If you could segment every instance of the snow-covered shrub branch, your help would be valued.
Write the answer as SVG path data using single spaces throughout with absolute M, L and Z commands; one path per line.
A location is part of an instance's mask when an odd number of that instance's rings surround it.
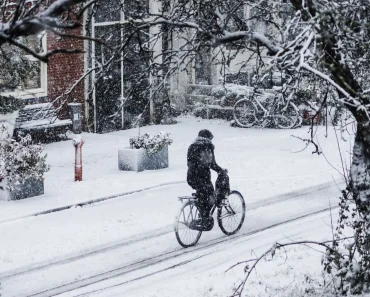
M 44 173 L 48 171 L 49 167 L 46 163 L 46 155 L 44 154 L 42 145 L 31 144 L 31 138 L 29 135 L 22 137 L 18 142 L 13 139 L 4 125 L 0 125 L 0 181 L 6 178 L 8 189 L 12 190 L 12 185 L 22 184 L 26 179 L 30 178 L 43 179 Z
M 244 295 L 243 293 L 247 290 L 246 286 L 249 279 L 252 273 L 256 270 L 259 263 L 264 260 L 270 260 L 276 256 L 276 254 L 282 251 L 284 252 L 287 247 L 304 245 L 305 246 L 314 247 L 314 246 L 323 248 L 327 251 L 325 252 L 322 258 L 322 263 L 327 271 L 329 269 L 333 277 L 333 283 L 335 284 L 337 279 L 341 277 L 339 273 L 332 272 L 331 268 L 328 267 L 327 263 L 327 259 L 333 255 L 339 262 L 343 263 L 348 261 L 348 257 L 344 255 L 330 245 L 334 242 L 330 241 L 323 242 L 308 240 L 302 240 L 300 241 L 295 241 L 284 243 L 276 242 L 273 246 L 262 253 L 255 258 L 244 261 L 239 262 L 229 268 L 226 272 L 238 266 L 243 265 L 245 275 L 236 287 L 233 292 L 232 297 L 240 297 Z M 350 237 L 344 237 L 340 238 L 338 237 L 333 241 L 338 244 L 342 242 L 349 243 L 354 239 Z M 338 272 L 341 265 L 335 266 L 338 264 L 333 263 L 331 267 L 336 268 Z
M 146 149 L 147 153 L 150 154 L 154 154 L 162 150 L 165 146 L 170 145 L 173 143 L 173 139 L 171 137 L 169 133 L 160 132 L 160 133 L 155 135 L 151 135 L 147 133 L 140 135 L 136 137 L 131 137 L 130 140 L 129 138 L 130 148 L 134 149 L 138 149 L 142 148 Z

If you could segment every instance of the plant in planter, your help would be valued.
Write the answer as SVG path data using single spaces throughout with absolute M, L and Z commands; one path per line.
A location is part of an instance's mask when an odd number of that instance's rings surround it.
M 31 138 L 29 135 L 20 138 L 18 142 L 11 138 L 11 136 L 6 126 L 2 125 L 0 127 L 0 200 L 14 200 L 26 198 L 43 194 L 44 190 L 43 179 L 44 173 L 48 171 L 49 167 L 46 163 L 46 156 L 43 152 L 43 146 L 31 144 Z
M 173 141 L 169 133 L 160 132 L 159 134 L 152 136 L 150 134 L 146 133 L 137 137 L 131 137 L 129 141 L 130 145 L 130 148 L 134 149 L 138 149 L 142 148 L 146 149 L 147 153 L 150 154 L 154 154 L 158 152 L 168 145 L 171 145 Z
M 168 167 L 168 145 L 172 144 L 173 141 L 169 133 L 160 132 L 160 133 L 153 136 L 147 133 L 129 139 L 130 147 L 131 148 L 119 149 L 118 156 L 118 164 L 120 170 L 129 170 L 139 172 L 145 170 L 154 170 Z

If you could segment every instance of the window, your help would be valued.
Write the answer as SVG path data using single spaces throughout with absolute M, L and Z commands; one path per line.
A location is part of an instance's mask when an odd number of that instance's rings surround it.
M 125 18 L 128 19 L 132 18 L 133 19 L 144 19 L 149 17 L 149 1 L 147 0 L 130 0 L 125 2 L 124 9 Z
M 96 24 L 105 23 L 116 22 L 120 22 L 124 20 L 135 19 L 144 19 L 149 18 L 150 14 L 150 9 L 149 0 L 128 0 L 124 1 L 120 0 L 110 0 L 109 2 L 105 0 L 99 0 L 96 5 L 95 10 L 94 16 L 94 20 Z
M 225 6 L 225 15 L 228 17 L 227 30 L 231 32 L 239 31 L 243 31 L 247 30 L 246 17 L 246 8 L 243 2 L 236 0 L 232 0 L 226 8 Z M 242 49 L 246 47 L 247 43 L 245 39 L 240 39 L 242 40 L 235 41 L 226 45 L 227 50 L 238 50 Z
M 42 97 L 47 95 L 47 66 L 45 63 L 41 62 L 25 51 L 17 47 L 6 44 L 0 48 L 0 93 L 5 96 L 12 96 L 22 98 Z M 46 34 L 42 34 L 19 38 L 18 41 L 25 45 L 37 53 L 41 53 L 46 50 Z
M 97 23 L 112 22 L 114 22 L 120 21 L 121 18 L 122 4 L 120 0 L 116 0 L 104 1 L 100 0 L 99 2 L 98 0 L 96 7 L 96 11 L 94 15 L 96 24 Z
M 252 30 L 265 35 L 268 33 L 268 23 L 265 19 L 268 13 L 264 10 L 268 7 L 267 1 L 260 1 L 258 5 L 249 8 L 249 16 L 250 22 L 249 20 L 251 30 Z
M 90 115 L 94 120 L 95 131 L 101 133 L 123 128 L 127 117 L 126 113 L 133 115 L 142 113 L 149 99 L 150 74 L 147 69 L 152 53 L 149 43 L 150 31 L 147 29 L 136 32 L 136 26 L 132 19 L 139 20 L 150 18 L 150 0 L 114 0 L 110 1 L 98 0 L 93 16 L 91 27 L 91 36 L 104 40 L 113 48 L 122 51 L 118 56 L 116 51 L 113 55 L 111 50 L 96 43 L 91 45 L 92 67 L 111 62 L 100 71 L 93 72 L 92 79 L 95 83 L 93 90 L 94 115 Z M 126 104 L 122 109 L 122 101 Z

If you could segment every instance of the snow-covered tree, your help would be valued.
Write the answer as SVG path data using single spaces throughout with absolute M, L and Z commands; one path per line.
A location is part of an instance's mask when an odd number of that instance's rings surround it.
M 42 61 L 47 62 L 50 56 L 59 53 L 76 53 L 76 49 L 71 49 L 59 48 L 41 53 L 26 44 L 22 38 L 38 34 L 46 30 L 51 31 L 61 36 L 65 36 L 69 34 L 63 33 L 62 29 L 66 30 L 75 28 L 81 25 L 81 19 L 83 11 L 87 8 L 81 5 L 85 2 L 89 5 L 88 1 L 80 0 L 57 0 L 53 1 L 45 0 L 31 0 L 27 1 L 21 0 L 15 1 L 5 0 L 0 3 L 0 48 L 4 45 L 12 45 L 27 52 L 29 54 Z M 74 38 L 84 38 L 82 37 L 74 36 Z
M 127 22 L 119 22 L 108 30 L 100 32 L 94 46 L 101 47 L 98 63 L 92 64 L 85 77 L 93 72 L 97 74 L 95 81 L 90 81 L 91 94 L 97 82 L 110 78 L 117 70 L 118 63 L 128 63 L 139 56 L 149 62 L 127 74 L 135 74 L 132 87 L 125 96 L 134 98 L 130 93 L 140 90 L 134 86 L 144 86 L 143 92 L 156 90 L 163 86 L 163 81 L 177 71 L 190 71 L 194 61 L 205 52 L 211 54 L 211 61 L 226 67 L 238 57 L 241 67 L 253 61 L 258 83 L 272 71 L 278 70 L 284 73 L 288 101 L 299 90 L 302 79 L 308 75 L 316 77 L 323 87 L 335 91 L 330 97 L 348 110 L 356 121 L 357 127 L 348 187 L 344 194 L 344 210 L 350 201 L 355 207 L 353 223 L 346 220 L 346 215 L 342 216 L 355 230 L 355 240 L 350 251 L 350 261 L 338 263 L 339 267 L 350 277 L 343 277 L 353 292 L 369 289 L 370 277 L 370 120 L 369 114 L 370 94 L 369 74 L 370 70 L 370 6 L 367 0 L 172 0 L 164 0 L 160 11 L 152 14 L 146 1 L 92 1 L 74 0 L 36 1 L 5 1 L 0 4 L 0 13 L 4 16 L 0 24 L 0 46 L 6 43 L 19 47 L 41 60 L 46 61 L 50 55 L 71 50 L 60 49 L 40 54 L 30 50 L 19 42 L 17 38 L 49 30 L 65 36 L 59 29 L 73 28 L 80 24 L 76 22 L 84 11 L 89 21 L 93 15 L 99 13 L 113 17 L 125 13 Z M 161 56 L 152 56 L 155 45 L 160 42 L 164 44 Z M 148 72 L 158 78 L 146 85 L 141 83 L 146 80 Z M 322 103 L 324 107 L 329 97 L 323 92 Z M 239 59 L 241 53 L 246 53 L 244 61 Z M 156 29 L 147 33 L 150 28 Z M 104 90 L 110 93 L 113 89 Z
M 17 1 L 2 0 L 0 4 L 0 93 L 7 92 L 11 92 L 22 86 L 26 87 L 33 83 L 33 78 L 37 76 L 39 63 L 31 60 L 26 56 L 31 56 L 46 63 L 51 56 L 58 53 L 73 53 L 78 51 L 71 49 L 65 49 L 61 48 L 50 51 L 41 51 L 41 42 L 42 32 L 47 30 L 63 36 L 62 29 L 74 28 L 82 24 L 78 23 L 80 14 L 83 10 L 82 6 L 76 7 L 76 5 L 85 1 L 41 1 L 37 0 L 25 1 L 21 0 Z M 18 100 L 12 97 L 0 97 L 0 113 L 11 112 L 22 106 Z
M 37 69 L 34 62 L 26 57 L 26 54 L 46 63 L 52 55 L 60 53 L 76 53 L 75 49 L 57 49 L 49 51 L 41 51 L 38 42 L 44 31 L 50 31 L 60 35 L 66 34 L 61 29 L 71 29 L 82 24 L 78 22 L 84 7 L 78 4 L 86 1 L 58 0 L 54 1 L 42 0 L 20 0 L 16 1 L 2 0 L 0 4 L 0 94 L 9 91 L 13 91 L 17 88 L 31 83 Z M 30 136 L 21 137 L 18 142 L 12 139 L 12 134 L 5 125 L 0 124 L 0 182 L 6 179 L 6 184 L 1 183 L 0 190 L 6 190 L 2 188 L 8 186 L 8 190 L 12 190 L 12 186 L 23 182 L 28 178 L 42 179 L 44 174 L 48 169 L 46 162 L 46 157 L 43 153 L 43 146 L 32 144 Z M 23 106 L 22 100 L 9 96 L 5 97 L 0 95 L 0 114 L 12 113 Z

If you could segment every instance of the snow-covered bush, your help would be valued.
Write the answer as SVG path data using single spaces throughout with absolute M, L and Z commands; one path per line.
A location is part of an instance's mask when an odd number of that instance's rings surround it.
M 24 100 L 19 99 L 12 96 L 6 96 L 8 97 L 2 96 L 0 94 L 0 114 L 4 114 L 11 113 L 24 107 Z
M 352 184 L 349 184 L 346 189 L 342 191 L 339 204 L 339 216 L 335 233 L 333 234 L 334 238 L 331 249 L 328 249 L 323 260 L 324 270 L 330 274 L 336 276 L 337 280 L 336 284 L 339 291 L 344 294 L 353 294 L 370 293 L 370 260 L 370 249 L 369 238 L 370 230 L 369 213 L 369 205 L 368 200 L 362 199 L 358 194 L 354 192 Z M 351 237 L 347 236 L 347 240 L 339 240 L 346 235 L 350 235 L 355 234 Z M 360 168 L 356 168 L 357 172 L 361 172 L 361 165 L 355 165 Z
M 164 104 L 162 108 L 162 118 L 160 122 L 161 124 L 166 125 L 176 124 L 177 122 L 174 118 L 174 114 L 173 107 L 170 105 L 172 104 Z
M 220 99 L 220 105 L 225 106 L 232 106 L 239 100 L 243 98 L 248 96 L 252 91 L 253 89 L 252 87 L 234 84 L 227 84 L 223 85 L 217 86 L 212 89 L 212 96 L 218 99 Z
M 207 117 L 207 109 L 204 103 L 196 102 L 194 106 L 193 115 L 196 117 L 200 117 L 204 119 L 208 118 Z
M 146 149 L 147 153 L 150 154 L 154 154 L 162 150 L 166 145 L 170 145 L 173 143 L 173 139 L 171 137 L 169 133 L 160 132 L 159 134 L 153 135 L 153 136 L 147 133 L 140 135 L 136 137 L 131 137 L 130 140 L 129 138 L 130 148 L 134 149 L 138 149 L 142 148 Z
M 0 127 L 0 181 L 6 178 L 8 190 L 12 190 L 12 185 L 17 185 L 23 183 L 27 178 L 43 179 L 44 173 L 48 171 L 49 167 L 46 163 L 46 156 L 43 152 L 43 147 L 40 145 L 31 144 L 31 139 L 30 135 L 21 138 L 18 142 L 11 138 L 11 136 L 6 126 L 2 125 Z M 0 189 L 4 190 L 1 186 Z

